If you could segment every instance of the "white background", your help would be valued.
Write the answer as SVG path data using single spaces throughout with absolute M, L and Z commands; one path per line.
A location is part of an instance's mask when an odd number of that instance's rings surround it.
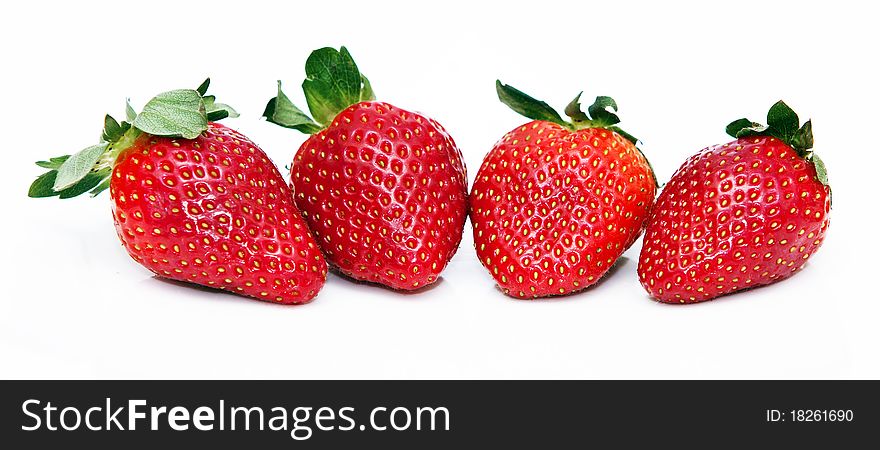
M 0 378 L 880 378 L 876 181 L 878 113 L 877 12 L 868 2 L 510 2 L 242 2 L 58 2 L 7 3 L 0 19 L 0 112 L 2 165 L 0 223 Z M 463 244 L 436 287 L 416 295 L 400 295 L 378 287 L 356 285 L 332 275 L 314 303 L 300 307 L 283 307 L 163 282 L 129 259 L 114 233 L 107 195 L 63 201 L 26 199 L 27 186 L 41 172 L 32 161 L 79 150 L 97 140 L 105 112 L 121 117 L 126 96 L 138 107 L 159 91 L 194 86 L 210 74 L 213 93 L 239 110 L 243 117 L 225 122 L 253 138 L 283 168 L 306 137 L 257 119 L 281 78 L 291 98 L 304 107 L 300 90 L 305 59 L 313 48 L 346 44 L 382 100 L 436 117 L 453 135 L 464 153 L 472 182 L 483 156 L 506 131 L 526 121 L 498 102 L 492 85 L 497 77 L 560 108 L 582 89 L 587 100 L 602 93 L 618 100 L 624 128 L 640 137 L 661 181 L 668 179 L 686 157 L 706 146 L 730 140 L 722 133 L 727 122 L 745 116 L 762 121 L 769 105 L 781 98 L 813 123 L 817 150 L 828 166 L 834 193 L 830 232 L 823 247 L 799 275 L 780 284 L 693 306 L 669 306 L 650 301 L 636 279 L 639 241 L 626 254 L 615 274 L 586 292 L 557 300 L 526 302 L 503 297 L 475 257 L 468 223 Z

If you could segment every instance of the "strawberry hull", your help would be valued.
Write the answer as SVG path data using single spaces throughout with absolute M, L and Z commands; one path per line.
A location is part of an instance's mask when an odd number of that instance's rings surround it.
M 275 303 L 294 304 L 309 302 L 323 286 L 326 275 L 326 264 L 294 204 L 291 191 L 281 175 L 262 150 L 241 134 L 220 124 L 209 123 L 206 132 L 191 140 L 142 135 L 117 157 L 110 183 L 114 220 L 119 237 L 131 257 L 161 277 L 208 286 Z
M 467 180 L 461 154 L 451 137 L 436 121 L 382 102 L 360 102 L 347 108 L 337 115 L 329 125 L 309 138 L 296 153 L 291 169 L 291 177 L 296 203 L 329 263 L 344 274 L 355 279 L 381 284 L 397 290 L 417 290 L 436 281 L 459 246 L 467 214 Z
M 733 142 L 708 148 L 687 160 L 667 184 L 658 199 L 647 228 L 638 268 L 641 283 L 653 298 L 665 303 L 696 303 L 742 290 L 774 283 L 797 273 L 822 244 L 828 227 L 831 199 L 830 188 L 819 181 L 816 167 L 779 139 L 769 136 L 742 137 Z

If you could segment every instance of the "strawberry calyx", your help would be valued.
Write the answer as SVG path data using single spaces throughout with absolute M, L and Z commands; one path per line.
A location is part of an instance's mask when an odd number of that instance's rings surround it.
M 574 131 L 591 128 L 600 128 L 613 131 L 632 143 L 645 159 L 650 168 L 650 162 L 639 147 L 639 139 L 617 126 L 620 120 L 616 113 L 618 109 L 617 103 L 613 98 L 606 96 L 597 96 L 594 102 L 587 108 L 587 113 L 582 110 L 580 99 L 583 92 L 579 93 L 564 109 L 565 115 L 569 117 L 570 121 L 563 119 L 558 112 L 543 101 L 538 100 L 509 85 L 503 84 L 500 80 L 496 80 L 496 90 L 499 100 L 516 112 L 530 119 L 552 122 Z M 654 177 L 655 185 L 659 186 L 652 167 L 651 172 Z
M 353 104 L 376 99 L 369 80 L 360 71 L 346 47 L 342 46 L 339 50 L 328 47 L 317 49 L 310 54 L 305 65 L 306 79 L 301 83 L 311 117 L 296 106 L 283 92 L 280 79 L 277 85 L 277 95 L 268 101 L 263 114 L 267 121 L 286 128 L 294 129 L 307 134 L 314 134 L 329 126 L 338 114 Z
M 780 100 L 773 105 L 768 112 L 766 125 L 754 122 L 746 118 L 736 120 L 727 125 L 726 130 L 727 134 L 735 138 L 740 138 L 752 136 L 771 136 L 778 139 L 796 151 L 799 156 L 815 166 L 818 180 L 825 186 L 829 186 L 827 171 L 823 162 L 812 149 L 814 143 L 813 139 L 811 119 L 801 124 L 798 116 L 784 101 Z
M 588 106 L 586 114 L 582 109 L 580 102 L 581 92 L 565 107 L 564 112 L 571 120 L 567 121 L 560 116 L 558 112 L 545 102 L 536 99 L 509 85 L 502 84 L 500 80 L 496 80 L 496 91 L 500 101 L 516 112 L 530 119 L 552 122 L 570 129 L 575 130 L 590 128 L 602 128 L 611 130 L 616 132 L 634 144 L 638 142 L 637 138 L 617 126 L 620 120 L 616 113 L 619 108 L 613 98 L 605 96 L 598 96 L 592 105 Z
M 109 187 L 111 173 L 119 153 L 132 146 L 141 134 L 188 139 L 194 139 L 207 129 L 209 123 L 228 117 L 238 117 L 238 113 L 229 105 L 218 103 L 213 95 L 206 95 L 210 82 L 209 77 L 196 89 L 183 89 L 164 92 L 151 99 L 138 115 L 127 100 L 125 110 L 126 120 L 119 122 L 108 114 L 104 119 L 104 126 L 99 143 L 88 147 L 74 154 L 55 157 L 35 163 L 40 167 L 49 170 L 37 178 L 30 186 L 28 196 L 35 198 L 58 196 L 62 199 L 75 197 L 88 192 L 94 197 Z

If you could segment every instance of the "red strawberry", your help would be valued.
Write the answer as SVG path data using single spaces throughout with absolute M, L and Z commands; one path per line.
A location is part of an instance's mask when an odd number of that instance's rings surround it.
M 636 139 L 614 125 L 620 121 L 609 107 L 616 111 L 618 105 L 609 97 L 598 97 L 589 110 L 590 116 L 580 111 L 579 95 L 564 110 L 573 122 L 564 121 L 555 110 L 511 87 L 497 82 L 498 98 L 517 112 L 535 120 L 509 132 L 495 145 L 482 164 L 471 193 L 470 215 L 474 231 L 474 242 L 479 259 L 490 272 L 504 293 L 519 298 L 535 298 L 576 292 L 596 283 L 640 234 L 656 191 L 656 184 L 651 167 L 636 145 Z
M 323 286 L 327 266 L 294 203 L 292 193 L 277 169 L 259 147 L 239 132 L 210 121 L 237 114 L 229 106 L 215 103 L 213 96 L 204 96 L 208 81 L 197 90 L 180 90 L 161 94 L 149 102 L 139 116 L 129 112 L 129 122 L 118 123 L 107 115 L 102 143 L 69 157 L 56 158 L 38 164 L 51 170 L 36 180 L 29 191 L 32 197 L 58 196 L 68 198 L 90 190 L 94 196 L 109 186 L 118 236 L 131 256 L 143 266 L 162 277 L 228 290 L 262 300 L 286 304 L 304 303 L 312 299 Z
M 344 274 L 355 279 L 378 283 L 399 290 L 414 290 L 435 282 L 458 248 L 467 214 L 467 178 L 460 152 L 449 134 L 435 120 L 375 100 L 369 82 L 359 72 L 347 50 L 343 46 L 339 51 L 327 47 L 313 52 L 306 63 L 307 78 L 303 86 L 314 121 L 294 106 L 279 88 L 278 95 L 269 102 L 265 115 L 271 122 L 312 134 L 296 153 L 291 170 L 296 202 L 329 262 Z
M 828 227 L 831 197 L 824 165 L 811 150 L 813 143 L 810 120 L 800 127 L 797 115 L 781 100 L 769 110 L 766 126 L 742 119 L 729 124 L 727 132 L 738 139 L 732 142 L 707 148 L 687 160 L 678 170 L 659 196 L 647 228 L 638 268 L 641 282 L 650 295 L 664 303 L 691 303 L 709 300 L 722 295 L 779 281 L 792 275 L 803 267 L 808 259 L 821 245 Z

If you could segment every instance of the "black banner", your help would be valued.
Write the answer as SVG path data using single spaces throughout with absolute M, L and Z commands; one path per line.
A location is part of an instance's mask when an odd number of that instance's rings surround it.
M 509 448 L 556 448 L 565 444 L 580 447 L 604 443 L 606 448 L 628 448 L 634 445 L 671 446 L 675 448 L 710 448 L 714 446 L 747 445 L 754 448 L 787 447 L 796 445 L 859 448 L 877 440 L 880 423 L 880 381 L 309 381 L 3 381 L 0 423 L 3 441 L 21 443 L 35 448 L 88 445 L 92 448 L 201 445 L 213 448 L 253 448 L 254 444 L 282 448 L 339 448 L 346 445 L 380 446 L 384 448 L 447 448 L 464 445 L 505 446 Z

